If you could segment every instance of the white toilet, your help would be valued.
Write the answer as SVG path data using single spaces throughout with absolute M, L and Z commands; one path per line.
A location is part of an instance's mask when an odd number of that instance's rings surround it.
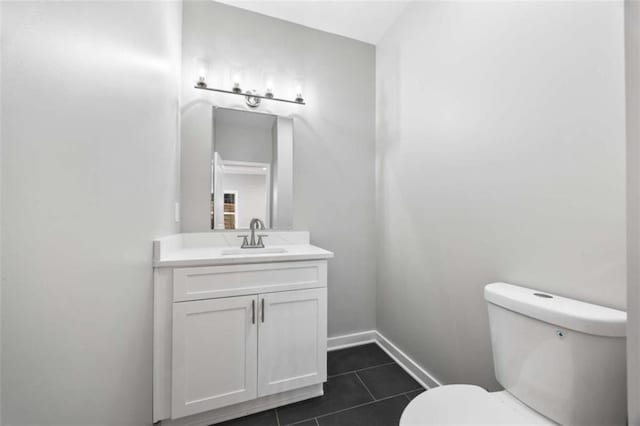
M 400 420 L 400 426 L 425 425 L 496 425 L 501 424 L 518 425 L 549 424 L 576 425 L 624 425 L 626 421 L 626 312 L 548 294 L 531 289 L 503 283 L 493 283 L 486 286 L 484 294 L 488 307 L 496 379 L 506 390 L 497 392 L 488 392 L 484 389 L 474 385 L 447 385 L 431 389 L 417 396 L 405 409 Z

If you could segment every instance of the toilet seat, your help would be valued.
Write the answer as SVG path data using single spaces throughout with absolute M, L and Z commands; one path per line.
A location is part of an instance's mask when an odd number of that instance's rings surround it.
M 556 425 L 552 421 L 526 406 L 506 391 L 498 392 L 488 392 L 481 387 L 470 385 L 446 385 L 431 389 L 415 397 L 404 410 L 400 422 L 400 426 L 449 425 Z

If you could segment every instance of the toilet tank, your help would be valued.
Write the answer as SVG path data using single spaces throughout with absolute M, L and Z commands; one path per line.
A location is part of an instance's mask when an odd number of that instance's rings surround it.
M 496 378 L 505 389 L 525 404 L 554 421 L 564 425 L 624 425 L 626 421 L 626 312 L 557 296 L 531 289 L 504 283 L 493 283 L 486 286 L 484 293 L 488 306 L 493 355 Z

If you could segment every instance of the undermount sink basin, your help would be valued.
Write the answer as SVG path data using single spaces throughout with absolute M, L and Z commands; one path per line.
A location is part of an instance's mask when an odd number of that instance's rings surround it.
M 249 255 L 264 254 L 268 254 L 287 253 L 286 249 L 278 247 L 273 248 L 256 248 L 234 249 L 227 249 L 221 251 L 221 255 L 225 256 L 232 255 Z

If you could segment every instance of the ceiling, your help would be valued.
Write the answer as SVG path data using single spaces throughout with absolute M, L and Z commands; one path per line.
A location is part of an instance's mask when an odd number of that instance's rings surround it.
M 369 43 L 376 45 L 402 12 L 410 0 L 215 0 L 223 3 L 273 17 Z

